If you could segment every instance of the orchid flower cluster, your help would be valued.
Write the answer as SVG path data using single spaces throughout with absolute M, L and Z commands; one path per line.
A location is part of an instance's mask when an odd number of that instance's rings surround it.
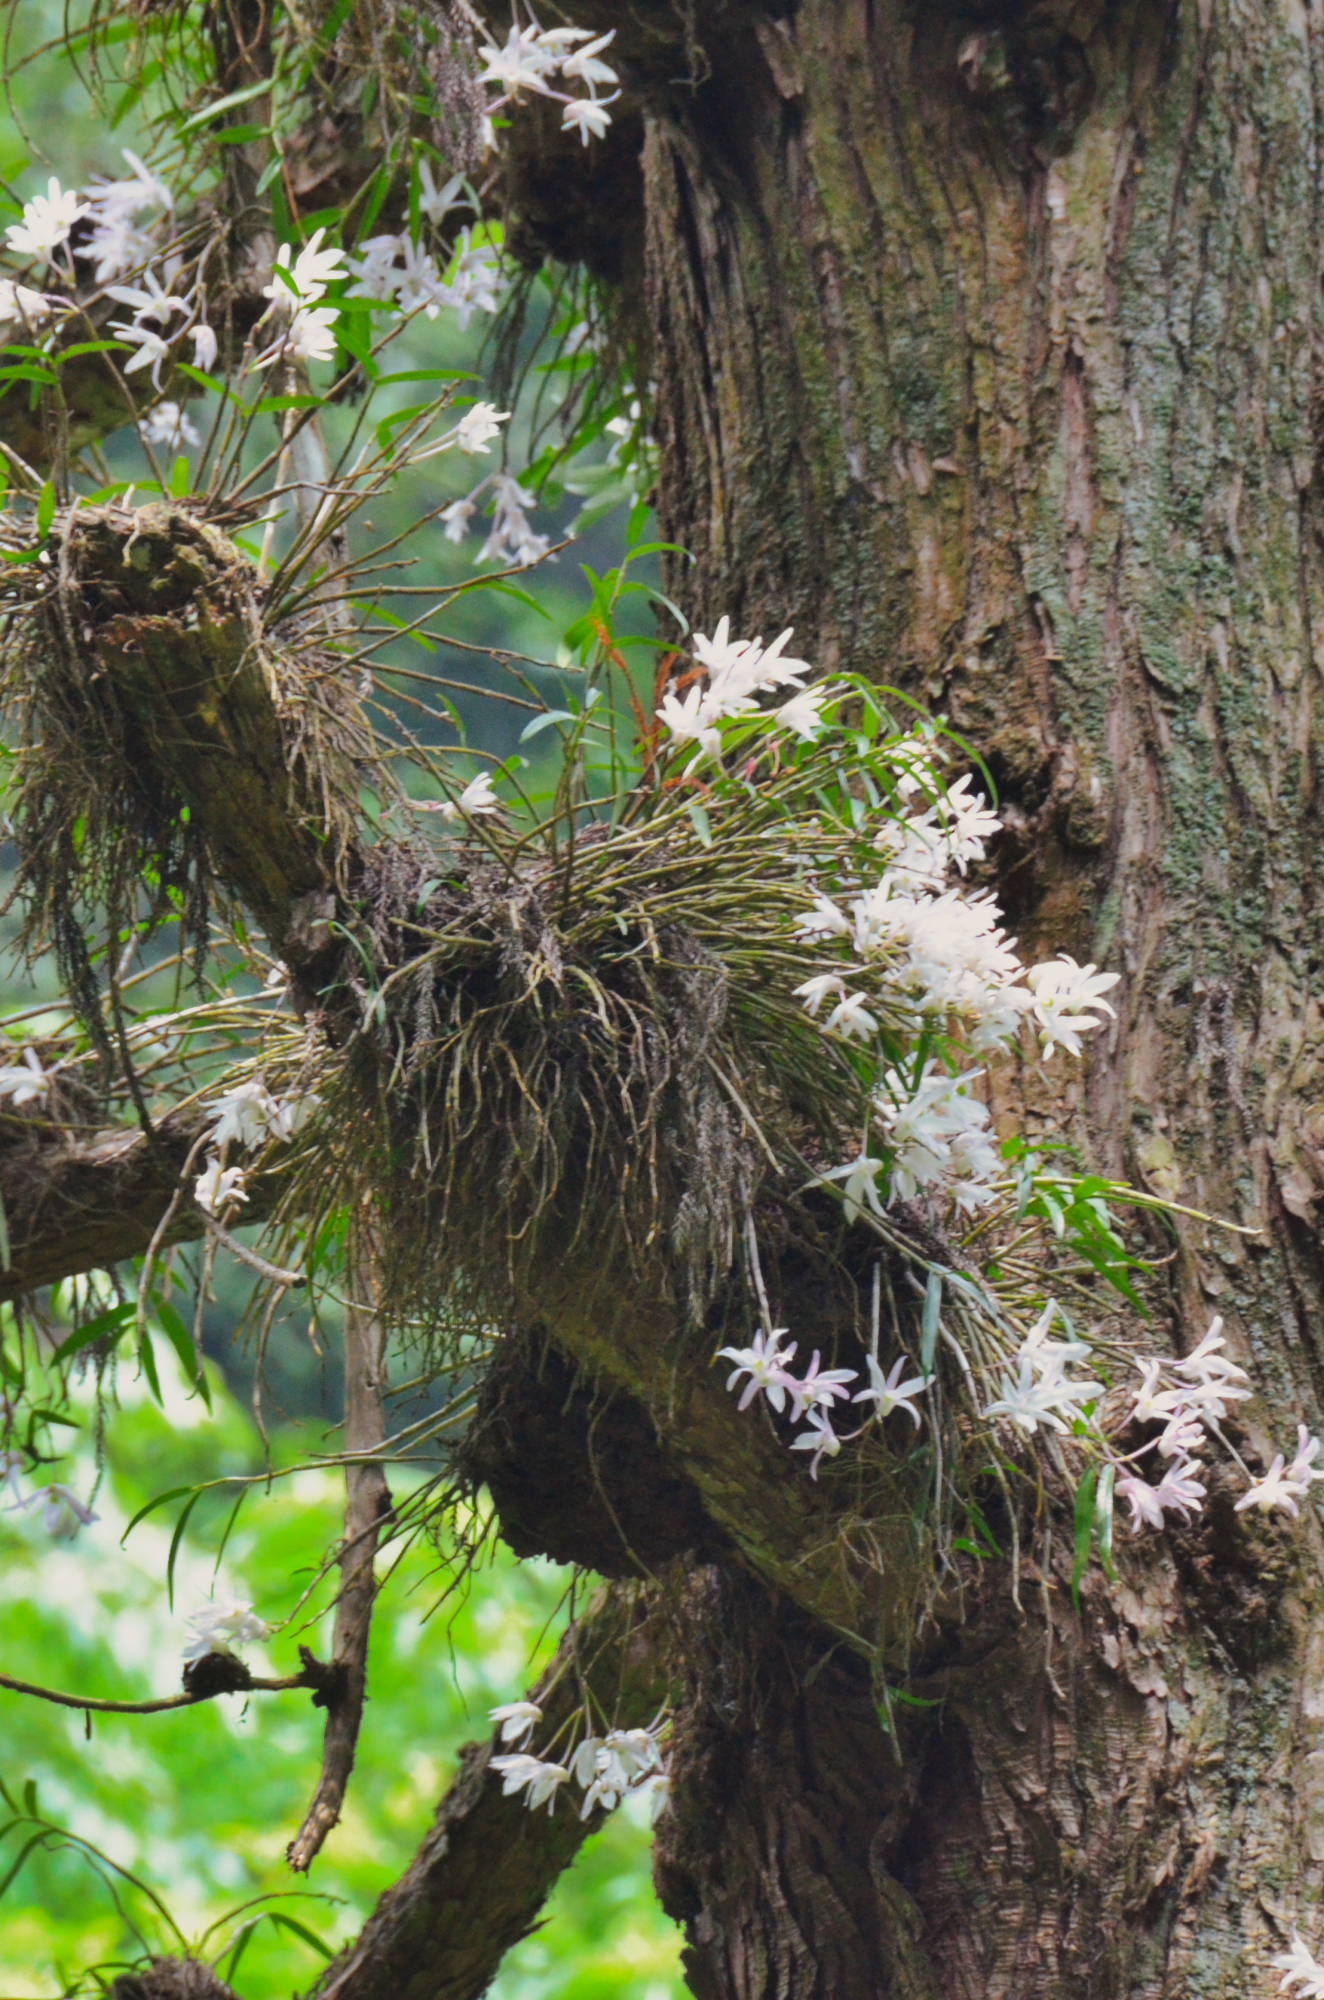
M 108 326 L 117 343 L 134 351 L 123 365 L 126 378 L 145 372 L 158 395 L 163 393 L 162 368 L 183 364 L 210 373 L 221 355 L 217 331 L 209 321 L 203 258 L 188 259 L 178 244 L 175 194 L 156 171 L 128 148 L 122 152 L 129 172 L 119 178 L 95 177 L 85 190 L 64 189 L 54 175 L 6 232 L 8 250 L 26 263 L 33 282 L 0 279 L 0 342 L 20 335 L 31 339 L 44 324 L 73 310 L 75 258 L 92 264 L 97 284 L 126 312 Z M 289 244 L 280 245 L 258 334 L 268 336 L 260 351 L 246 350 L 238 365 L 242 372 L 331 361 L 336 353 L 336 323 L 348 305 L 384 307 L 400 321 L 452 311 L 465 329 L 475 312 L 496 314 L 506 288 L 500 250 L 482 226 L 477 198 L 461 173 L 438 184 L 428 159 L 416 162 L 412 227 L 367 238 L 352 254 L 324 244 L 321 228 L 295 257 Z M 608 130 L 618 77 L 601 55 L 615 37 L 572 26 L 543 27 L 514 24 L 503 46 L 487 40 L 479 52 L 489 96 L 484 124 L 487 148 L 496 146 L 498 115 L 531 97 L 560 103 L 564 129 L 577 133 L 584 145 Z M 443 515 L 447 538 L 460 542 L 485 495 L 493 502 L 493 524 L 474 562 L 524 567 L 545 557 L 551 540 L 528 525 L 533 496 L 504 471 L 482 481 Z M 175 401 L 164 401 L 139 422 L 147 443 L 175 447 L 199 443 L 197 431 Z M 461 431 L 432 448 L 484 449 L 472 432 Z M 425 227 L 440 233 L 448 223 L 444 263 L 424 239 Z M 467 210 L 472 218 L 455 231 L 452 221 Z
M 251 1602 L 228 1595 L 210 1600 L 188 1615 L 184 1622 L 188 1634 L 182 1656 L 186 1665 L 195 1664 L 209 1654 L 226 1652 L 237 1646 L 265 1640 L 271 1636 L 271 1627 L 255 1614 Z
M 505 1797 L 524 1792 L 526 1805 L 533 1811 L 545 1803 L 551 1814 L 562 1787 L 574 1780 L 584 1793 L 579 1816 L 584 1821 L 597 1806 L 612 1811 L 626 1794 L 648 1792 L 652 1801 L 652 1817 L 655 1821 L 667 1799 L 668 1782 L 662 1763 L 660 1739 L 667 1718 L 662 1717 L 646 1728 L 610 1729 L 601 1737 L 587 1732 L 564 1763 L 534 1755 L 527 1749 L 535 1726 L 544 1719 L 540 1705 L 526 1700 L 499 1705 L 489 1711 L 490 1720 L 500 1725 L 500 1741 L 520 1745 L 519 1749 L 492 1757 L 491 1768 L 502 1776 Z
M 1249 1483 L 1234 1510 L 1284 1511 L 1294 1516 L 1313 1483 L 1324 1480 L 1324 1467 L 1316 1464 L 1321 1442 L 1299 1424 L 1296 1451 L 1289 1465 L 1282 1453 L 1275 1455 L 1268 1472 L 1256 1479 L 1218 1428 L 1230 1405 L 1250 1399 L 1247 1373 L 1227 1356 L 1222 1317 L 1215 1317 L 1197 1347 L 1185 1357 L 1137 1357 L 1132 1365 L 1142 1378 L 1138 1389 L 1124 1395 L 1119 1419 L 1104 1434 L 1095 1413 L 1109 1391 L 1103 1382 L 1068 1376 L 1071 1364 L 1088 1362 L 1091 1347 L 1079 1338 L 1048 1339 L 1054 1318 L 1066 1316 L 1052 1300 L 1017 1352 L 1017 1374 L 1002 1376 L 999 1395 L 982 1413 L 1031 1436 L 1041 1425 L 1063 1435 L 1086 1437 L 1103 1452 L 1108 1494 L 1128 1502 L 1133 1533 L 1145 1526 L 1162 1529 L 1169 1513 L 1188 1523 L 1201 1512 L 1206 1492 L 1199 1457 L 1212 1436 L 1233 1456 Z M 1152 1434 L 1126 1455 L 1117 1453 L 1114 1440 L 1139 1424 Z M 1163 1466 L 1157 1484 L 1142 1475 L 1141 1465 L 1146 1458 Z
M 89 1506 L 82 1502 L 69 1486 L 58 1482 L 43 1484 L 25 1495 L 18 1480 L 26 1461 L 18 1450 L 0 1450 L 0 1487 L 7 1487 L 11 1497 L 0 1512 L 27 1513 L 39 1508 L 42 1526 L 51 1539 L 59 1543 L 73 1542 L 83 1527 L 96 1522 L 99 1518 Z
M 568 26 L 543 30 L 531 19 L 527 28 L 514 23 L 503 46 L 485 43 L 479 52 L 486 65 L 478 80 L 493 87 L 497 94 L 489 100 L 487 110 L 489 144 L 495 142 L 494 116 L 519 101 L 524 91 L 562 104 L 562 130 L 576 132 L 585 147 L 591 137 L 603 138 L 612 121 L 606 106 L 618 100 L 619 89 L 605 99 L 598 97 L 598 86 L 618 84 L 617 72 L 602 60 L 602 53 L 614 40 L 615 30 L 594 37 L 589 30 Z M 552 78 L 584 86 L 585 96 L 554 89 Z
M 1114 1009 L 1106 997 L 1119 978 L 1065 956 L 1026 967 L 990 893 L 966 881 L 1002 824 L 967 775 L 947 781 L 949 754 L 932 723 L 886 740 L 849 718 L 872 699 L 864 684 L 837 678 L 810 683 L 810 664 L 789 654 L 790 630 L 772 642 L 734 639 L 724 618 L 712 636 L 695 636 L 692 669 L 673 679 L 658 707 L 663 787 L 685 784 L 704 799 L 705 825 L 742 786 L 775 786 L 802 763 L 809 780 L 797 798 L 794 777 L 785 781 L 788 848 L 805 848 L 805 912 L 792 924 L 794 938 L 831 959 L 794 991 L 811 1021 L 841 1047 L 864 1090 L 864 1133 L 858 1156 L 814 1177 L 813 1185 L 838 1187 L 846 1221 L 884 1223 L 895 1202 L 922 1202 L 941 1227 L 983 1214 L 1008 1193 L 1013 1178 L 976 1089 L 987 1063 L 1032 1028 L 1047 1063 L 1060 1048 L 1073 1058 Z M 1084 1439 L 1102 1460 L 1110 1509 L 1114 1491 L 1129 1503 L 1134 1527 L 1198 1513 L 1205 1493 L 1198 1455 L 1213 1434 L 1229 1406 L 1249 1396 L 1245 1373 L 1225 1354 L 1220 1320 L 1187 1358 L 1140 1360 L 1141 1389 L 1127 1404 L 1124 1424 L 1160 1425 L 1160 1432 L 1123 1457 L 1100 1428 L 1097 1413 L 1111 1391 L 1087 1371 L 1091 1352 L 1052 1299 L 1003 1367 L 981 1415 L 1028 1437 L 1040 1429 Z M 930 1361 L 915 1375 L 905 1354 L 885 1373 L 879 1360 L 876 1308 L 867 1387 L 856 1390 L 857 1370 L 824 1367 L 817 1351 L 803 1373 L 793 1369 L 796 1345 L 766 1317 L 751 1345 L 722 1348 L 742 1410 L 761 1396 L 776 1415 L 804 1425 L 790 1447 L 808 1454 L 811 1475 L 851 1437 L 835 1428 L 848 1405 L 872 1402 L 879 1420 L 903 1408 L 918 1427 Z M 1251 1476 L 1237 1507 L 1290 1512 L 1324 1471 L 1314 1466 L 1320 1444 L 1301 1426 L 1295 1456 L 1279 1455 L 1262 1479 Z M 835 775 L 840 840 L 823 842 L 827 770 Z M 1154 1454 L 1164 1470 L 1155 1484 L 1140 1469 Z
M 321 1101 L 314 1092 L 295 1093 L 283 1098 L 274 1098 L 262 1082 L 255 1079 L 237 1085 L 224 1095 L 217 1106 L 217 1119 L 208 1137 L 211 1150 L 202 1173 L 194 1181 L 194 1199 L 208 1216 L 218 1219 L 247 1201 L 246 1169 L 225 1165 L 227 1150 L 232 1141 L 248 1153 L 271 1141 L 286 1144 L 306 1126 Z
M 1273 1969 L 1283 1971 L 1285 1975 L 1280 1983 L 1280 1991 L 1297 1990 L 1297 2000 L 1324 2000 L 1324 1965 L 1311 1953 L 1297 1930 L 1293 1929 L 1290 1951 L 1274 1956 L 1270 1962 Z
M 28 1046 L 22 1053 L 19 1063 L 0 1065 L 0 1099 L 7 1099 L 17 1111 L 31 1103 L 44 1104 L 50 1090 L 51 1076 L 44 1068 L 35 1050 Z
M 810 1452 L 810 1476 L 816 1480 L 823 1457 L 836 1457 L 843 1444 L 862 1434 L 863 1426 L 843 1437 L 833 1427 L 834 1406 L 874 1402 L 873 1419 L 881 1420 L 902 1409 L 918 1429 L 922 1418 L 914 1398 L 929 1388 L 930 1378 L 920 1374 L 902 1380 L 911 1362 L 903 1354 L 885 1376 L 879 1360 L 877 1319 L 868 1360 L 869 1385 L 852 1396 L 847 1385 L 859 1379 L 856 1369 L 822 1369 L 820 1352 L 816 1349 L 803 1376 L 797 1377 L 789 1369 L 798 1343 L 780 1346 L 788 1328 L 771 1329 L 756 1335 L 749 1347 L 724 1346 L 717 1355 L 735 1364 L 726 1382 L 732 1392 L 743 1375 L 746 1379 L 738 1407 L 743 1412 L 759 1394 L 781 1416 L 790 1404 L 790 1422 L 807 1420 L 808 1428 L 794 1438 L 790 1449 Z
M 1008 1049 L 1029 1017 L 1048 1060 L 1059 1046 L 1074 1056 L 1112 1008 L 1104 996 L 1119 980 L 1065 956 L 1026 968 L 1000 923 L 1000 908 L 988 891 L 969 888 L 963 878 L 1002 824 L 967 775 L 948 785 L 941 774 L 948 752 L 931 724 L 879 746 L 831 720 L 860 689 L 851 681 L 831 679 L 806 687 L 810 664 L 788 655 L 789 629 L 765 648 L 760 640 L 733 640 L 725 617 L 712 637 L 695 635 L 693 672 L 665 692 L 657 714 L 667 734 L 664 756 L 693 784 L 728 775 L 731 763 L 763 742 L 783 759 L 789 738 L 811 746 L 826 738 L 861 754 L 853 807 L 880 868 L 872 880 L 859 871 L 860 823 L 843 830 L 840 879 L 806 883 L 809 906 L 794 927 L 799 939 L 830 955 L 831 965 L 796 988 L 796 996 L 825 1035 L 854 1046 L 873 1062 L 864 1140 L 858 1156 L 822 1176 L 824 1184 L 840 1183 L 846 1217 L 853 1223 L 866 1207 L 881 1218 L 890 1202 L 920 1197 L 968 1215 L 990 1203 L 1006 1169 L 991 1136 L 988 1109 L 972 1091 L 984 1068 L 957 1069 L 921 1049 L 942 1037 L 948 1050 L 988 1056 Z M 898 1062 L 883 1031 L 900 1020 L 916 1055 Z M 880 779 L 892 794 L 885 811 Z

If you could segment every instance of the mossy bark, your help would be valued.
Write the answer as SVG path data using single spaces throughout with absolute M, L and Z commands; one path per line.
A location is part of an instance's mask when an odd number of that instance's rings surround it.
M 1110 1168 L 1257 1233 L 1183 1228 L 1153 1338 L 1188 1344 L 1220 1310 L 1257 1386 L 1242 1449 L 1261 1462 L 1321 1418 L 1324 1351 L 1316 1209 L 1324 1184 L 1317 769 L 1324 614 L 1320 444 L 1321 14 L 1267 0 L 976 7 L 807 0 L 774 16 L 713 9 L 671 33 L 670 70 L 640 30 L 634 53 L 648 114 L 644 156 L 663 538 L 694 553 L 670 583 L 701 630 L 727 612 L 740 632 L 796 627 L 796 651 L 906 687 L 947 716 L 990 764 L 1009 826 L 996 859 L 1000 888 L 1030 954 L 1066 949 L 1124 974 L 1119 1022 L 1092 1047 L 1084 1086 L 1022 1074 L 1015 1093 L 1029 1120 L 1055 1106 Z M 906 1758 L 910 1801 L 880 1843 L 879 1869 L 903 1888 L 935 1990 L 949 1997 L 1269 1995 L 1291 1925 L 1317 1942 L 1324 1758 L 1318 1692 L 1320 1538 L 1313 1523 L 1239 1539 L 1227 1495 L 1215 1491 L 1205 1526 L 1122 1558 L 1123 1586 L 1092 1585 L 1078 1619 L 1056 1551 L 1041 1552 L 1022 1627 L 992 1600 L 931 1690 L 946 1706 Z M 749 1991 L 812 1994 L 819 1976 L 791 1945 Z M 747 1952 L 778 1933 L 751 1897 Z M 922 1991 L 878 1961 L 876 1991 Z M 709 1903 L 691 1919 L 706 1936 L 730 1912 Z M 729 1969 L 711 1990 L 746 1991 Z

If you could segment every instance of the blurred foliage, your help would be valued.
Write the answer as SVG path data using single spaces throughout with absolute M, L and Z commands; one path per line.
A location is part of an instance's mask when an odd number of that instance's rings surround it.
M 198 1709 L 151 1717 L 95 1717 L 90 1740 L 81 1715 L 1 1692 L 0 1775 L 14 1794 L 35 1779 L 41 1811 L 155 1886 L 189 1936 L 250 1898 L 292 1888 L 282 1855 L 316 1781 L 322 1718 L 303 1694 L 224 1699 Z M 183 1614 L 210 1595 L 216 1542 L 229 1504 L 220 1499 L 195 1508 L 176 1568 L 174 1616 L 163 1583 L 176 1507 L 150 1514 L 120 1547 L 124 1527 L 152 1496 L 175 1483 L 262 1469 L 258 1433 L 213 1370 L 213 1415 L 187 1396 L 173 1362 L 163 1370 L 164 1410 L 126 1373 L 107 1438 L 96 1520 L 71 1546 L 52 1544 L 35 1515 L 0 1515 L 0 1615 L 7 1672 L 59 1688 L 136 1700 L 177 1687 Z M 444 1603 L 449 1576 L 433 1553 L 415 1549 L 391 1581 L 374 1626 L 367 1716 L 345 1817 L 313 1871 L 314 1894 L 277 1904 L 333 1946 L 355 1933 L 381 1890 L 406 1867 L 453 1772 L 460 1744 L 487 1733 L 486 1708 L 520 1695 L 548 1656 L 564 1621 L 564 1575 L 548 1563 L 518 1564 L 501 1553 Z M 667 2000 L 678 1991 L 678 1935 L 651 1898 L 647 1826 L 624 1810 L 585 1849 L 549 1906 L 547 1926 L 510 1954 L 493 1991 L 502 2000 Z M 47 1996 L 63 1991 L 81 1967 L 170 1943 L 142 1897 L 121 1889 L 122 1915 L 84 1858 L 70 1851 L 32 1856 L 7 1894 L 0 1920 L 0 1995 Z M 308 1469 L 263 1490 L 247 1505 L 226 1549 L 220 1577 L 273 1621 L 286 1614 L 339 1527 L 340 1481 L 334 1473 Z M 265 1921 L 255 1930 L 236 1983 L 247 2000 L 281 2000 L 316 1977 L 318 1955 L 297 1935 Z M 306 1612 L 250 1657 L 257 1671 L 297 1672 L 296 1637 L 325 1650 L 329 1620 Z M 94 1443 L 87 1431 L 66 1473 L 81 1494 L 92 1485 Z M 313 1440 L 287 1428 L 273 1436 L 274 1463 L 293 1464 Z

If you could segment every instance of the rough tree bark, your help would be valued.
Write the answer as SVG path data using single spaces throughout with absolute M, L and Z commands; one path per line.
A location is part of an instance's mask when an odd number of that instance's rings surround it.
M 1166 1337 L 1185 1347 L 1220 1309 L 1260 1392 L 1237 1435 L 1264 1463 L 1297 1411 L 1318 1428 L 1324 1389 L 1316 1204 L 1324 1196 L 1316 745 L 1324 653 L 1323 14 L 1272 0 L 804 1 L 788 10 L 586 3 L 574 18 L 610 27 L 643 121 L 643 175 L 617 160 L 602 200 L 618 232 L 626 173 L 644 236 L 665 538 L 694 553 L 670 585 L 700 628 L 797 629 L 797 651 L 918 691 L 970 738 L 996 775 L 1009 828 L 995 861 L 998 883 L 1029 951 L 1069 950 L 1124 972 L 1122 1016 L 1065 1100 L 1076 1129 L 1108 1167 L 1259 1232 L 1247 1239 L 1188 1226 L 1168 1271 Z M 903 1713 L 890 1743 L 849 1643 L 860 1580 L 814 1570 L 815 1501 L 728 1425 L 720 1395 L 659 1365 L 666 1313 L 574 1268 L 540 1305 L 561 1348 L 637 1400 L 718 1535 L 668 1622 L 677 1654 L 676 1801 L 659 1837 L 659 1890 L 688 1930 L 690 1982 L 702 1999 L 1145 2000 L 1270 1995 L 1270 1959 L 1295 1923 L 1315 1936 L 1324 1850 L 1320 1542 L 1316 1526 L 1249 1528 L 1216 1477 L 1203 1523 L 1123 1556 L 1123 1584 L 1088 1583 L 1078 1616 L 1064 1586 L 1065 1543 L 1045 1526 L 1015 1604 L 1006 1574 L 987 1573 L 929 1644 L 910 1689 L 936 1705 Z M 402 1935 L 428 1940 L 414 1994 L 447 1992 L 434 1842 L 397 1909 L 388 1896 L 338 2000 L 376 1992 L 368 1967 Z M 526 241 L 551 231 L 542 182 L 522 218 Z M 1028 1071 L 1016 1088 L 1032 1124 L 1049 1086 Z M 574 242 L 592 235 L 593 190 L 576 187 Z

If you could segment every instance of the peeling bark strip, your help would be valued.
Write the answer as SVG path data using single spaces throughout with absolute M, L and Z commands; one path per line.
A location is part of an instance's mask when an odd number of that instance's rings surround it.
M 528 1811 L 519 1798 L 507 1798 L 487 1765 L 497 1748 L 495 1742 L 468 1746 L 461 1754 L 461 1774 L 438 1810 L 434 1825 L 408 1872 L 386 1892 L 359 1938 L 328 1968 L 309 2000 L 479 2000 L 507 1950 L 530 1931 L 557 1878 L 604 1816 L 598 1809 L 583 1822 L 563 1799 L 552 1814 Z M 637 1585 L 607 1586 L 567 1634 L 552 1664 L 530 1696 L 545 1710 L 534 1744 L 548 1745 L 582 1701 L 585 1687 L 619 1728 L 646 1726 L 667 1696 L 658 1628 Z

